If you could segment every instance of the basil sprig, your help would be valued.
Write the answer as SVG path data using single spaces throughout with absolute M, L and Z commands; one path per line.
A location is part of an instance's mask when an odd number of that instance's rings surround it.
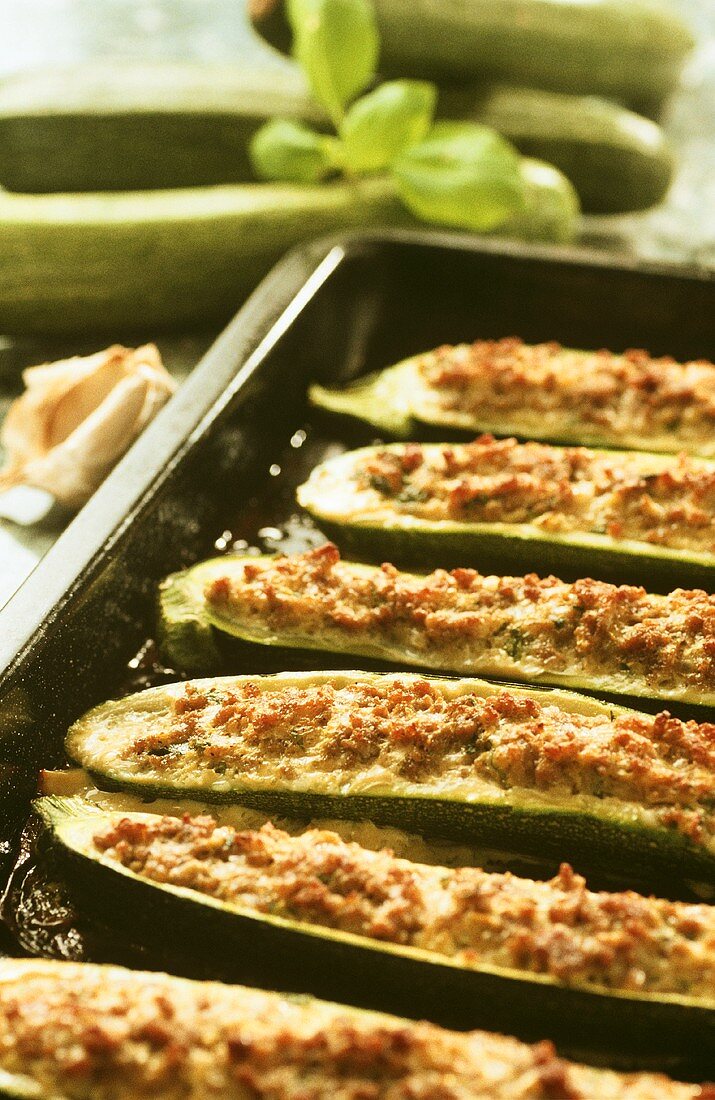
M 487 127 L 474 123 L 440 122 L 435 124 L 425 140 L 408 148 L 391 166 L 403 202 L 416 215 L 424 220 L 479 231 L 495 228 L 524 206 L 524 190 L 518 153 L 501 135 Z
M 385 83 L 355 101 L 346 113 L 339 130 L 343 151 L 343 158 L 346 169 L 357 174 L 378 172 L 389 168 L 401 154 L 424 139 L 431 128 L 437 97 L 435 85 L 425 82 L 401 80 Z
M 287 12 L 293 35 L 293 55 L 303 69 L 314 95 L 327 110 L 336 125 L 340 123 L 346 106 L 374 79 L 379 51 L 379 36 L 371 0 L 287 0 Z
M 319 134 L 304 124 L 285 119 L 274 119 L 263 126 L 254 136 L 251 148 L 251 156 L 254 169 L 261 178 L 279 181 L 307 183 L 319 182 L 338 166 L 339 160 L 338 141 L 328 135 Z
M 379 39 L 372 0 L 287 0 L 287 13 L 293 34 L 293 55 L 303 69 L 312 92 L 328 113 L 336 133 L 329 135 L 290 120 L 274 119 L 261 128 L 251 142 L 251 159 L 256 174 L 264 179 L 312 184 L 336 175 L 351 177 L 377 173 L 390 173 L 404 206 L 423 221 L 478 231 L 494 229 L 524 207 L 524 185 L 518 153 L 505 139 L 487 127 L 468 122 L 433 122 L 438 92 L 434 84 L 422 81 L 400 80 L 383 83 L 365 93 L 366 87 L 374 85 L 379 52 Z

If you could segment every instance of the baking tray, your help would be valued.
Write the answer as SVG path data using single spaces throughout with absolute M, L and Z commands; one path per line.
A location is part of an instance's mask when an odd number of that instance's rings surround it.
M 37 841 L 28 809 L 40 768 L 62 763 L 62 740 L 68 724 L 91 705 L 121 692 L 176 677 L 162 666 L 151 641 L 157 581 L 172 570 L 222 550 L 299 550 L 323 541 L 316 527 L 296 513 L 294 490 L 315 463 L 344 445 L 371 439 L 317 420 L 304 404 L 308 381 L 341 382 L 438 344 L 517 334 L 529 342 L 554 339 L 566 345 L 620 350 L 635 346 L 681 358 L 712 357 L 715 346 L 715 279 L 702 272 L 617 262 L 570 251 L 486 242 L 450 235 L 392 231 L 318 241 L 290 255 L 268 277 L 201 361 L 181 390 L 134 446 L 0 614 L 0 876 L 4 884 L 0 950 L 128 964 L 276 984 L 275 978 L 234 960 L 228 972 L 224 963 L 190 960 L 170 948 L 148 952 L 86 917 Z M 514 1031 L 528 1038 L 543 1037 L 539 1019 L 511 1020 L 492 1005 L 471 1023 Z M 709 1051 L 696 1051 L 676 1068 L 684 1075 L 715 1075 Z M 572 1020 L 565 1031 L 567 1051 L 583 1054 L 589 1035 Z M 402 1004 L 397 991 L 388 1008 L 420 1013 L 418 991 L 408 990 Z M 439 1018 L 455 1024 L 460 1016 L 447 1004 Z M 666 1043 L 659 1062 L 673 1070 Z M 252 657 L 239 671 L 260 671 Z M 326 663 L 318 653 L 310 660 L 316 668 Z M 275 669 L 275 656 L 268 652 L 264 660 Z

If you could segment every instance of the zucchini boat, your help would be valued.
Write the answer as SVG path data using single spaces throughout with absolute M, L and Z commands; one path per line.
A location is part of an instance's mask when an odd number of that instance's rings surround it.
M 361 379 L 341 391 L 312 386 L 310 393 L 311 403 L 330 412 L 357 418 L 395 437 L 408 439 L 425 427 L 473 435 L 483 432 L 558 443 L 715 457 L 715 364 L 704 360 L 680 363 L 668 358 L 653 359 L 644 351 L 631 350 L 622 354 L 566 349 L 555 343 L 529 345 L 515 337 L 438 348 Z
M 484 436 L 469 444 L 397 444 L 359 449 L 331 458 L 314 469 L 307 482 L 298 488 L 298 500 L 325 532 L 369 557 L 434 565 L 479 565 L 481 569 L 528 565 L 575 577 L 587 575 L 636 582 L 643 578 L 671 587 L 683 582 L 711 590 L 715 583 L 715 464 L 685 458 L 629 452 L 593 452 Z
M 156 944 L 169 922 L 181 953 L 198 940 L 202 953 L 220 954 L 246 978 L 247 962 L 272 980 L 271 966 L 285 982 L 336 998 L 351 987 L 378 1006 L 390 1003 L 389 988 L 424 988 L 426 1001 L 418 1009 L 437 1019 L 444 1002 L 458 1004 L 465 1027 L 494 1022 L 490 1007 L 496 996 L 507 1019 L 536 1011 L 543 1029 L 555 1036 L 564 1016 L 575 1015 L 594 1041 L 626 1026 L 639 1044 L 657 1045 L 666 1033 L 677 1046 L 715 1038 L 715 909 L 709 905 L 667 901 L 632 893 L 593 893 L 566 863 L 552 882 L 541 882 L 470 868 L 451 869 L 399 860 L 389 851 L 370 851 L 326 831 L 312 829 L 295 838 L 269 824 L 258 830 L 241 831 L 217 824 L 211 817 L 164 817 L 154 814 L 91 814 L 71 800 L 41 799 L 35 805 L 75 878 L 81 881 L 92 904 Z
M 382 675 L 349 671 L 208 679 L 155 688 L 95 707 L 71 727 L 65 743 L 69 757 L 87 769 L 100 785 L 153 796 L 239 803 L 289 817 L 366 819 L 420 834 L 571 861 L 592 871 L 628 865 L 715 884 L 713 726 L 632 712 L 569 693 L 508 689 L 476 680 L 430 680 L 414 675 Z
M 648 111 L 658 110 L 664 98 L 677 86 L 680 72 L 693 43 L 691 32 L 675 12 L 652 0 L 451 0 L 437 4 L 435 0 L 374 0 L 381 45 L 380 66 L 387 74 L 411 77 L 422 75 L 447 82 L 498 80 L 561 91 L 603 95 Z M 255 26 L 272 44 L 287 50 L 291 37 L 286 25 L 284 0 L 250 0 L 249 10 Z
M 676 1082 L 660 1074 L 615 1072 L 563 1061 L 548 1042 L 530 1046 L 511 1037 L 484 1032 L 456 1033 L 435 1026 L 307 998 L 102 965 L 27 959 L 0 959 L 0 1085 L 7 1096 L 70 1100 L 130 1100 L 145 1095 L 161 1100 L 204 1100 L 209 1096 L 238 1100 L 248 1097 L 309 1097 L 313 1100 L 354 1100 L 358 1097 L 478 1097 L 483 1100 L 547 1100 L 558 1095 L 583 1100 L 709 1100 L 712 1094 L 706 1086 Z
M 422 575 L 399 571 L 391 564 L 376 566 L 342 560 L 336 546 L 328 543 L 302 555 L 226 560 L 222 574 L 210 580 L 195 614 L 224 634 L 251 644 L 306 652 L 317 650 L 344 660 L 347 655 L 434 671 L 555 685 L 613 696 L 633 697 L 713 708 L 715 704 L 715 597 L 700 590 L 675 590 L 666 595 L 648 593 L 642 588 L 584 579 L 569 583 L 550 576 L 485 576 L 468 567 Z M 171 623 L 163 624 L 164 637 L 171 636 Z M 174 587 L 182 588 L 181 573 L 173 579 Z M 183 583 L 193 580 L 190 569 Z

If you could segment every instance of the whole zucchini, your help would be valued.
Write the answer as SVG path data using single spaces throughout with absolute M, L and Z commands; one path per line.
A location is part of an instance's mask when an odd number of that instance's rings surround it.
M 679 1083 L 659 1074 L 615 1072 L 564 1061 L 549 1042 L 530 1046 L 511 1037 L 484 1032 L 456 1033 L 435 1026 L 299 996 L 90 963 L 6 958 L 0 960 L 0 1088 L 9 1096 L 31 1100 L 131 1100 L 151 1096 L 161 1100 L 243 1100 L 246 1096 L 346 1100 L 359 1097 L 529 1097 L 540 1100 L 557 1095 L 611 1100 L 706 1100 L 706 1085 Z M 538 1021 L 528 1030 L 543 1037 Z
M 407 218 L 388 181 L 364 180 L 358 188 L 346 183 L 311 185 L 250 184 L 185 190 L 74 195 L 29 196 L 0 192 L 0 330 L 15 333 L 110 331 L 143 327 L 189 326 L 197 322 L 225 322 L 284 252 L 306 239 L 348 228 L 402 224 Z
M 660 875 L 715 885 L 715 785 L 706 760 L 712 758 L 712 727 L 634 712 L 566 692 L 506 687 L 472 679 L 453 680 L 347 671 L 228 677 L 158 687 L 95 707 L 72 725 L 65 744 L 69 756 L 89 771 L 99 784 L 138 794 L 241 804 L 288 817 L 365 819 L 411 832 L 557 860 L 567 859 L 593 872 L 607 872 L 634 865 L 645 880 Z
M 420 225 L 402 207 L 390 178 L 374 177 L 358 181 L 303 185 L 259 183 L 180 190 L 60 195 L 19 195 L 0 191 L 0 330 L 10 333 L 81 332 L 118 330 L 225 321 L 288 249 L 308 239 L 343 229 Z M 577 227 L 578 202 L 570 183 L 553 167 L 524 157 L 521 167 L 525 188 L 525 206 L 512 219 L 498 227 L 498 235 L 533 240 L 568 241 Z
M 568 243 L 575 239 L 580 211 L 578 195 L 570 181 L 555 166 L 525 156 L 521 161 L 520 169 L 524 187 L 524 204 L 521 210 L 491 233 L 496 236 L 511 237 L 526 241 Z
M 247 146 L 256 130 L 270 117 L 288 117 L 319 125 L 324 116 L 310 96 L 298 70 L 288 66 L 220 67 L 192 64 L 101 63 L 17 75 L 0 83 L 0 184 L 11 191 L 32 193 L 111 191 L 175 188 L 253 181 Z
M 468 565 L 498 569 L 514 566 L 552 570 L 563 577 L 593 576 L 665 587 L 666 591 L 678 584 L 715 589 L 715 464 L 672 456 L 552 447 L 485 436 L 469 444 L 397 444 L 367 447 L 334 457 L 316 467 L 298 491 L 298 501 L 329 536 L 374 560 L 406 561 L 427 566 Z
M 614 214 L 646 209 L 657 204 L 665 197 L 674 175 L 675 158 L 663 131 L 656 123 L 605 99 L 594 96 L 579 96 L 533 89 L 499 85 L 485 90 L 455 87 L 441 90 L 438 111 L 446 117 L 469 118 L 494 128 L 512 142 L 524 155 L 537 157 L 554 165 L 567 176 L 577 191 L 584 213 Z
M 409 439 L 428 429 L 444 436 L 473 436 L 481 432 L 557 443 L 715 457 L 715 364 L 704 359 L 680 364 L 669 357 L 653 358 L 640 349 L 617 354 L 604 350 L 593 352 L 564 348 L 554 342 L 529 346 L 516 337 L 440 347 L 365 377 L 338 391 L 315 385 L 309 390 L 312 404 L 329 412 L 356 418 L 396 438 Z
M 247 69 L 168 64 L 149 66 L 132 63 L 119 68 L 110 63 L 17 76 L 0 83 L 0 183 L 9 190 L 20 192 L 88 191 L 163 188 L 243 182 L 253 178 L 248 156 L 248 142 L 259 126 L 272 116 L 295 118 L 319 125 L 327 120 L 310 96 L 300 72 L 291 66 Z M 659 127 L 607 101 L 503 86 L 489 90 L 454 87 L 441 92 L 438 110 L 443 117 L 468 118 L 493 126 L 528 156 L 554 164 L 574 183 L 586 212 L 618 212 L 645 208 L 661 200 L 671 179 L 673 159 Z
M 387 74 L 413 77 L 423 75 L 443 82 L 496 80 L 566 92 L 604 95 L 648 112 L 656 110 L 677 85 L 685 59 L 693 46 L 693 36 L 679 15 L 656 0 L 443 0 L 374 0 L 381 40 L 381 66 Z M 285 25 L 283 0 L 249 0 L 249 9 L 257 29 L 279 48 L 287 49 L 291 38 Z
M 193 615 L 223 634 L 257 646 L 328 653 L 332 659 L 358 656 L 381 662 L 459 674 L 551 684 L 613 696 L 634 697 L 706 707 L 715 707 L 715 597 L 698 590 L 656 595 L 637 587 L 619 586 L 586 578 L 569 584 L 549 576 L 484 576 L 471 569 L 438 570 L 426 576 L 397 571 L 393 565 L 374 566 L 341 560 L 337 546 L 326 544 L 306 553 L 289 557 L 228 559 L 208 583 Z M 192 569 L 169 580 L 174 589 L 186 589 Z M 165 639 L 171 638 L 172 628 L 169 620 L 162 627 Z
M 623 1041 L 653 1049 L 667 1032 L 671 1052 L 686 1050 L 694 1042 L 710 1043 L 715 1032 L 715 913 L 711 907 L 642 897 L 632 893 L 592 893 L 566 864 L 550 883 L 468 868 L 449 869 L 397 859 L 388 851 L 371 852 L 320 829 L 292 837 L 269 825 L 258 831 L 240 831 L 203 817 L 165 817 L 150 813 L 112 814 L 92 812 L 70 799 L 40 799 L 35 805 L 75 882 L 79 882 L 90 905 L 114 925 L 123 924 L 142 940 L 156 945 L 169 922 L 179 951 L 224 958 L 226 972 L 243 980 L 257 967 L 265 978 L 279 972 L 281 981 L 326 996 L 351 996 L 377 1007 L 394 1006 L 394 989 L 423 989 L 417 1010 L 437 1020 L 456 1019 L 464 1026 L 522 1026 L 525 1015 L 538 1011 L 541 1026 L 554 1037 L 564 1034 L 564 1021 L 577 1017 L 579 1030 L 593 1046 Z M 534 906 L 529 937 L 524 928 L 524 906 Z M 637 993 L 631 988 L 636 965 L 643 977 Z M 610 951 L 614 936 L 620 936 L 620 955 Z M 573 926 L 573 905 L 579 905 L 579 921 Z M 498 1020 L 492 1012 L 495 1000 L 501 1005 Z

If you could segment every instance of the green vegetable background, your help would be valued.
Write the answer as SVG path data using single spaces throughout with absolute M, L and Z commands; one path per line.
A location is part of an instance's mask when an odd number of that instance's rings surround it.
M 584 221 L 579 212 L 606 215 L 643 211 L 664 202 L 677 164 L 663 127 L 640 110 L 668 120 L 669 101 L 690 48 L 700 0 L 588 0 L 455 0 L 445 7 L 414 0 L 206 0 L 145 3 L 134 0 L 108 0 L 99 7 L 82 0 L 4 0 L 12 12 L 0 50 L 0 143 L 0 330 L 12 335 L 120 333 L 219 325 L 286 251 L 302 241 L 342 229 L 432 225 L 529 241 L 633 243 L 646 255 L 669 254 L 674 237 L 707 258 L 712 241 L 705 198 L 699 218 L 686 218 L 694 183 L 710 189 L 715 173 L 707 171 L 709 95 L 698 100 L 698 143 L 663 220 L 656 214 L 646 222 Z M 689 65 L 678 98 L 686 103 L 696 77 L 707 91 L 707 44 Z M 248 26 L 249 7 L 261 35 L 285 51 L 282 57 Z
M 335 132 L 331 137 L 288 119 L 275 119 L 260 129 L 251 142 L 253 168 L 261 178 L 306 183 L 341 175 L 349 179 L 383 171 L 394 179 L 400 200 L 411 213 L 427 223 L 479 231 L 494 230 L 525 208 L 527 183 L 522 175 L 518 151 L 495 130 L 471 121 L 434 122 L 438 93 L 436 84 L 404 79 L 385 82 L 363 95 L 366 88 L 375 84 L 380 53 L 380 35 L 373 0 L 289 0 L 287 7 L 293 55 L 305 73 L 311 91 L 331 119 Z

